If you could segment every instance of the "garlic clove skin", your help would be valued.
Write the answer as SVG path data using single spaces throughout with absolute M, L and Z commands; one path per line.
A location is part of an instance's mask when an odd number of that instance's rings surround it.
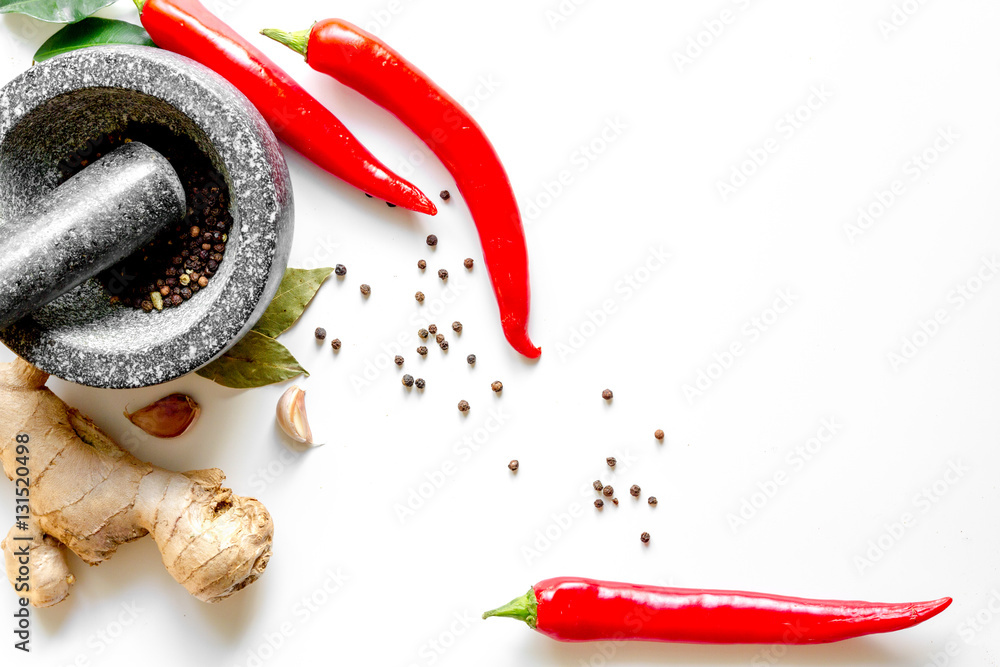
M 317 446 L 322 443 L 315 443 L 308 422 L 305 404 L 305 392 L 297 385 L 293 385 L 283 393 L 277 404 L 276 413 L 277 422 L 283 432 L 290 438 L 296 442 L 310 446 Z
M 191 397 L 184 394 L 176 393 L 162 398 L 132 413 L 128 412 L 127 407 L 124 412 L 124 416 L 145 432 L 155 437 L 162 438 L 173 438 L 182 435 L 193 425 L 200 415 L 201 408 Z

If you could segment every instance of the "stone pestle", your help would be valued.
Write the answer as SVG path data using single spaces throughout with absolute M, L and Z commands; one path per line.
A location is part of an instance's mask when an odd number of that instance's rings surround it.
M 183 187 L 171 164 L 155 150 L 139 142 L 130 142 L 105 155 L 45 195 L 4 228 L 10 232 L 0 239 L 0 330 L 41 306 L 60 296 L 126 257 L 150 241 L 160 229 L 183 219 L 187 208 Z

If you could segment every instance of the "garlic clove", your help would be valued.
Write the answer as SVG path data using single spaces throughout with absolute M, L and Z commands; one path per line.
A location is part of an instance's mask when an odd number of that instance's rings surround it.
M 132 423 L 147 433 L 159 438 L 173 438 L 181 435 L 192 426 L 200 414 L 201 408 L 191 397 L 184 394 L 176 393 L 160 399 L 132 413 L 128 413 L 127 406 L 124 414 Z
M 311 446 L 316 446 L 321 443 L 313 442 L 313 436 L 308 423 L 305 405 L 305 392 L 298 385 L 293 385 L 286 390 L 277 403 L 276 415 L 277 423 L 285 434 L 294 441 Z

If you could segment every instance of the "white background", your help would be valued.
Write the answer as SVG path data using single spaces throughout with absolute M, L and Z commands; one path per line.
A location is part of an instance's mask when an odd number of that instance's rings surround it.
M 105 391 L 50 381 L 53 389 L 145 459 L 180 470 L 219 466 L 236 492 L 259 497 L 274 515 L 274 557 L 260 582 L 213 607 L 191 598 L 164 570 L 151 539 L 128 545 L 100 569 L 71 564 L 79 582 L 63 605 L 35 613 L 31 656 L 14 652 L 4 618 L 4 664 L 190 664 L 576 665 L 616 665 L 856 665 L 995 664 L 1000 635 L 997 506 L 1000 303 L 998 201 L 1000 6 L 989 2 L 740 2 L 684 3 L 577 1 L 471 3 L 458 0 L 378 0 L 320 3 L 231 0 L 214 7 L 339 114 L 367 146 L 429 193 L 455 187 L 449 175 L 396 120 L 256 33 L 265 26 L 300 29 L 332 13 L 373 28 L 472 109 L 504 159 L 525 215 L 533 285 L 532 338 L 545 349 L 539 363 L 527 363 L 505 345 L 472 222 L 459 196 L 431 220 L 369 199 L 288 152 L 297 205 L 291 266 L 347 264 L 347 278 L 327 283 L 298 325 L 281 338 L 313 374 L 303 382 L 314 429 L 329 444 L 300 455 L 291 453 L 274 425 L 273 410 L 283 386 L 233 392 L 194 376 L 142 391 Z M 949 611 L 913 630 L 826 646 L 790 648 L 558 644 L 510 620 L 478 621 L 478 614 L 557 574 L 698 587 L 748 589 L 802 596 L 900 601 L 954 596 Z M 176 442 L 145 439 L 120 414 L 172 391 L 190 392 L 205 408 L 198 426 Z M 19 16 L 1 18 L 0 82 L 18 75 L 53 27 Z M 434 320 L 448 334 L 452 350 L 418 358 L 416 329 Z M 588 486 L 596 477 L 617 487 L 621 505 L 595 512 Z M 862 230 L 858 209 L 875 211 L 895 180 L 899 194 Z M 338 356 L 312 338 L 318 325 L 345 342 Z M 633 482 L 660 499 L 655 510 L 627 496 Z M 400 386 L 403 371 L 428 381 L 423 394 Z M 385 367 L 401 333 L 405 367 Z M 136 20 L 130 2 L 102 13 Z M 452 273 L 448 293 L 435 274 L 442 266 Z M 430 232 L 442 239 L 434 252 L 422 242 Z M 455 409 L 463 397 L 473 406 L 466 418 Z M 466 326 L 460 337 L 447 330 L 456 318 Z M 460 266 L 466 255 L 478 260 L 471 274 Z M 358 295 L 362 281 L 374 289 L 367 302 Z M 614 473 L 603 462 L 610 454 L 622 462 Z M 793 305 L 770 310 L 783 293 Z M 724 197 L 719 183 L 739 184 Z M 0 599 L 13 612 L 11 591 Z

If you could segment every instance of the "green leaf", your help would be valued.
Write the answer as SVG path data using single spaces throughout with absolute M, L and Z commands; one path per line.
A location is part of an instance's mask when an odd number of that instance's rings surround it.
M 91 15 L 101 8 L 113 4 L 116 0 L 0 0 L 0 13 L 21 13 L 43 21 L 57 23 L 73 23 L 81 20 Z
M 322 267 L 315 269 L 286 269 L 285 273 L 276 295 L 267 309 L 253 329 L 253 330 L 275 339 L 294 324 L 311 301 L 320 287 L 334 269 L 330 267 Z
M 233 388 L 252 388 L 278 383 L 308 372 L 302 367 L 288 349 L 273 338 L 252 330 L 247 335 L 221 357 L 196 371 L 198 375 L 209 379 L 221 385 Z
M 82 48 L 112 44 L 126 44 L 155 46 L 148 34 L 139 26 L 123 21 L 93 17 L 89 17 L 63 28 L 50 37 L 38 50 L 34 56 L 34 62 L 41 62 L 57 55 Z

